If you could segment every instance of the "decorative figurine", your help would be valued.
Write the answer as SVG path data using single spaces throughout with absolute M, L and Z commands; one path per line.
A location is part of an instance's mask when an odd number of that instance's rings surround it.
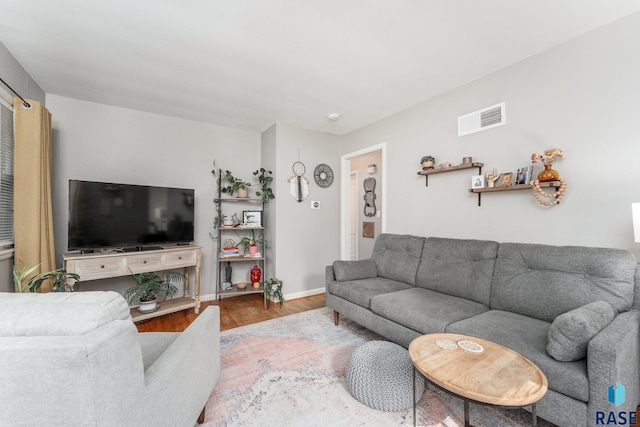
M 262 274 L 261 270 L 258 266 L 257 263 L 251 270 L 250 275 L 250 279 L 254 288 L 259 288 L 261 283 L 261 274 Z

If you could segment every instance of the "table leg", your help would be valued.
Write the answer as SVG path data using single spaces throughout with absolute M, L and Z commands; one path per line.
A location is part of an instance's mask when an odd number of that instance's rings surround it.
M 469 402 L 465 399 L 463 400 L 464 404 L 464 417 L 465 427 L 470 427 L 469 416 Z
M 532 421 L 532 426 L 535 427 L 537 426 L 537 420 L 536 407 L 536 403 L 534 403 L 531 405 Z
M 417 405 L 416 398 L 416 369 L 414 365 L 413 370 L 413 386 L 412 390 L 413 390 L 412 396 L 413 402 L 413 423 L 414 427 L 416 427 L 417 420 L 416 419 L 416 403 Z

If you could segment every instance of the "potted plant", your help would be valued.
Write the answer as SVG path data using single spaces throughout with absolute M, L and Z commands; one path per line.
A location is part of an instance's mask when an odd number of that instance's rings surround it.
M 282 289 L 283 283 L 280 279 L 274 278 L 270 278 L 265 284 L 265 292 L 269 298 L 276 298 L 280 303 L 281 308 L 284 301 L 284 297 L 282 293 Z
M 16 269 L 14 264 L 13 268 L 13 272 L 14 288 L 16 293 L 24 293 L 29 292 L 29 288 L 28 283 L 26 278 L 37 269 L 39 265 L 33 267 L 29 267 L 29 265 L 25 265 L 23 269 L 19 273 Z
M 274 199 L 275 196 L 270 186 L 273 180 L 272 173 L 272 171 L 268 171 L 264 168 L 261 168 L 253 172 L 253 176 L 258 176 L 258 179 L 261 185 L 261 191 L 256 191 L 256 195 L 262 197 L 263 203 L 268 203 L 270 199 Z
M 251 229 L 251 236 L 243 236 L 238 244 L 244 246 L 244 252 L 246 253 L 248 249 L 250 255 L 255 256 L 258 252 L 259 246 L 263 245 L 267 246 L 268 244 L 264 238 L 262 232 L 256 235 L 255 230 Z
M 80 278 L 78 274 L 74 273 L 70 273 L 61 268 L 56 270 L 40 273 L 28 280 L 28 287 L 31 292 L 39 292 L 42 286 L 45 281 L 50 281 L 51 285 L 51 292 L 70 292 L 74 290 L 75 285 L 79 283 Z M 71 285 L 67 283 L 69 279 L 75 280 Z M 14 274 L 14 281 L 16 276 Z
M 177 293 L 178 289 L 172 282 L 178 280 L 185 280 L 185 275 L 179 272 L 171 271 L 165 273 L 162 278 L 153 272 L 146 272 L 132 275 L 136 285 L 129 288 L 125 291 L 124 296 L 130 303 L 139 302 L 139 307 L 138 309 L 141 313 L 155 311 L 157 307 L 157 295 L 161 292 L 165 292 L 166 298 L 171 298 Z
M 435 158 L 432 156 L 428 155 L 422 157 L 421 162 L 424 171 L 425 170 L 432 168 L 433 168 L 434 162 L 435 162 Z
M 236 190 L 238 194 L 237 197 L 242 198 L 248 198 L 248 188 L 251 184 L 242 180 L 242 179 L 234 177 L 232 173 L 228 170 L 226 170 L 223 178 L 228 182 L 228 186 L 222 187 L 221 191 L 230 195 L 233 195 Z

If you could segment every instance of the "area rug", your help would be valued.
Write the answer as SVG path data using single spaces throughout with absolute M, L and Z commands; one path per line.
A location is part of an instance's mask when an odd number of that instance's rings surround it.
M 411 408 L 398 412 L 384 412 L 370 408 L 352 397 L 346 386 L 345 371 L 348 358 L 355 347 L 368 341 L 382 338 L 342 316 L 339 327 L 334 325 L 332 311 L 326 307 L 221 332 L 221 376 L 206 406 L 204 427 L 259 426 L 393 426 L 413 425 L 413 412 Z M 464 426 L 462 401 L 430 386 L 418 403 L 417 426 Z M 523 410 L 503 410 L 471 404 L 470 417 L 472 425 L 498 427 L 530 425 L 531 414 Z M 539 426 L 551 426 L 543 421 Z

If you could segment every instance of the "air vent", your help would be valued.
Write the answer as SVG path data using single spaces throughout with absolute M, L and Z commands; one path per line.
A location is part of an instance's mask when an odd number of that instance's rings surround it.
M 503 125 L 506 123 L 506 105 L 504 102 L 458 117 L 458 136 L 462 136 Z

